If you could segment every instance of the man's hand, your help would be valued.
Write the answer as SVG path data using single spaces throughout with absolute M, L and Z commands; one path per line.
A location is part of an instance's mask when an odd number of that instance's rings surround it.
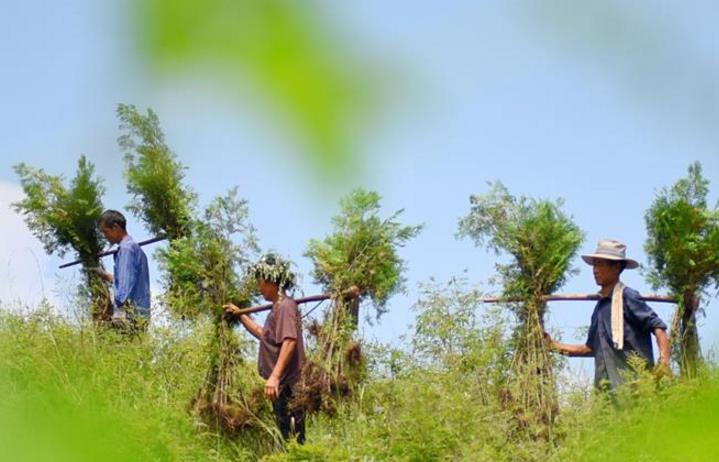
M 239 308 L 235 305 L 231 303 L 223 305 L 223 309 L 225 310 L 225 316 L 227 319 L 231 319 L 239 317 L 240 312 L 240 308 Z
M 653 371 L 655 378 L 660 379 L 666 377 L 671 377 L 673 374 L 671 369 L 667 361 L 663 361 L 665 360 L 661 357 L 659 361 L 656 365 Z
M 554 341 L 549 333 L 545 331 L 543 334 L 544 340 L 545 340 L 550 351 L 554 351 L 562 354 L 561 350 L 555 341 Z
M 665 368 L 669 369 L 670 367 L 670 361 L 669 357 L 661 356 L 659 358 L 658 365 Z
M 670 377 L 672 374 L 670 363 L 670 359 L 668 356 L 660 355 L 657 363 L 654 369 L 655 376 L 659 378 L 664 377 Z
M 276 376 L 272 375 L 267 379 L 265 386 L 265 396 L 273 401 L 276 400 L 279 394 L 279 380 Z
M 547 332 L 543 333 L 544 338 L 547 343 L 550 350 L 566 356 L 575 357 L 589 357 L 593 356 L 593 350 L 585 344 L 567 344 L 555 341 L 551 337 Z
M 112 283 L 113 281 L 113 275 L 105 271 L 100 267 L 92 267 L 88 269 L 93 272 L 99 276 L 102 279 L 107 282 Z

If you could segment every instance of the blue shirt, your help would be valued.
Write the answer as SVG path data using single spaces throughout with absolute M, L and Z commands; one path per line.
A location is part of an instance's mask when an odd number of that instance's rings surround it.
M 637 355 L 646 361 L 649 366 L 654 365 L 651 335 L 656 328 L 667 330 L 666 325 L 646 303 L 640 299 L 640 295 L 636 290 L 626 287 L 623 292 L 624 308 L 624 345 L 623 350 L 616 350 L 612 341 L 611 328 L 611 296 L 599 300 L 593 312 L 586 345 L 592 349 L 595 360 L 595 386 L 599 387 L 606 383 L 612 390 L 622 383 L 621 371 L 629 369 L 628 358 L 632 355 Z
M 119 308 L 131 301 L 139 315 L 149 316 L 150 310 L 150 285 L 147 258 L 140 246 L 128 235 L 120 241 L 118 252 L 114 254 L 114 298 L 115 306 Z

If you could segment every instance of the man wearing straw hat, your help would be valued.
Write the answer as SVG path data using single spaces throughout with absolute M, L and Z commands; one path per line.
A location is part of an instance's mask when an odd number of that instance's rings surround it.
M 547 335 L 549 341 L 554 349 L 567 356 L 595 357 L 595 387 L 615 389 L 622 383 L 622 372 L 629 370 L 628 360 L 633 354 L 643 359 L 650 367 L 654 366 L 651 334 L 655 335 L 659 352 L 659 363 L 662 368 L 669 368 L 670 349 L 665 324 L 649 306 L 640 297 L 637 291 L 625 286 L 620 280 L 620 275 L 624 269 L 636 269 L 639 265 L 635 260 L 626 258 L 626 246 L 617 240 L 600 240 L 595 253 L 581 256 L 583 260 L 593 267 L 593 273 L 596 283 L 601 287 L 600 296 L 593 313 L 586 343 L 581 345 L 564 344 L 554 341 Z

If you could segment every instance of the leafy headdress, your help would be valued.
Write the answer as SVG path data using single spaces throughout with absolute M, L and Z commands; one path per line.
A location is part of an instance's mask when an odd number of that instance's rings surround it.
M 250 275 L 256 278 L 260 277 L 265 280 L 277 284 L 280 289 L 285 291 L 290 290 L 296 285 L 296 277 L 290 268 L 292 263 L 273 253 L 267 253 L 259 261 L 250 267 L 249 271 Z

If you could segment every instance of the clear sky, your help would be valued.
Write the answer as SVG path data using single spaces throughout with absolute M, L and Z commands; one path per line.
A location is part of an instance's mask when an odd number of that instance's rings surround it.
M 610 2 L 589 6 L 569 1 L 521 2 L 382 2 L 378 1 L 314 2 L 339 42 L 374 61 L 388 91 L 380 114 L 356 136 L 360 165 L 337 185 L 312 172 L 293 137 L 243 82 L 220 78 L 208 65 L 158 75 L 149 64 L 131 22 L 133 3 L 73 0 L 54 2 L 4 2 L 0 23 L 0 217 L 4 226 L 0 247 L 0 298 L 36 303 L 44 294 L 58 301 L 71 273 L 56 272 L 58 259 L 48 257 L 7 205 L 21 194 L 12 166 L 21 161 L 71 176 L 80 153 L 88 154 L 107 184 L 106 207 L 123 208 L 126 202 L 114 107 L 122 102 L 156 110 L 170 145 L 188 169 L 187 178 L 204 203 L 236 184 L 247 199 L 263 248 L 274 249 L 294 259 L 304 276 L 304 293 L 316 292 L 307 274 L 311 263 L 302 255 L 308 239 L 325 236 L 342 194 L 359 184 L 382 193 L 387 213 L 405 207 L 404 221 L 427 225 L 422 234 L 401 251 L 408 264 L 408 293 L 392 298 L 389 312 L 378 325 L 362 327 L 366 336 L 395 342 L 412 322 L 417 283 L 433 276 L 442 281 L 463 273 L 470 281 L 487 281 L 498 258 L 454 237 L 458 219 L 469 211 L 468 195 L 487 191 L 486 181 L 500 179 L 515 194 L 566 199 L 566 209 L 587 234 L 581 252 L 592 252 L 599 238 L 617 238 L 627 242 L 630 255 L 644 263 L 644 214 L 657 190 L 683 177 L 690 162 L 700 161 L 711 184 L 710 201 L 716 202 L 719 189 L 719 33 L 716 26 L 719 8 L 715 2 Z M 564 339 L 581 341 L 592 310 L 592 303 L 564 303 L 552 305 L 549 324 L 564 331 Z M 719 302 L 712 300 L 701 323 L 704 349 L 719 348 Z M 577 259 L 580 271 L 563 290 L 569 292 L 594 292 L 591 272 Z M 627 272 L 625 282 L 643 292 L 650 291 L 639 272 Z M 148 235 L 134 220 L 129 230 L 138 240 Z M 656 305 L 656 310 L 668 322 L 672 308 Z

